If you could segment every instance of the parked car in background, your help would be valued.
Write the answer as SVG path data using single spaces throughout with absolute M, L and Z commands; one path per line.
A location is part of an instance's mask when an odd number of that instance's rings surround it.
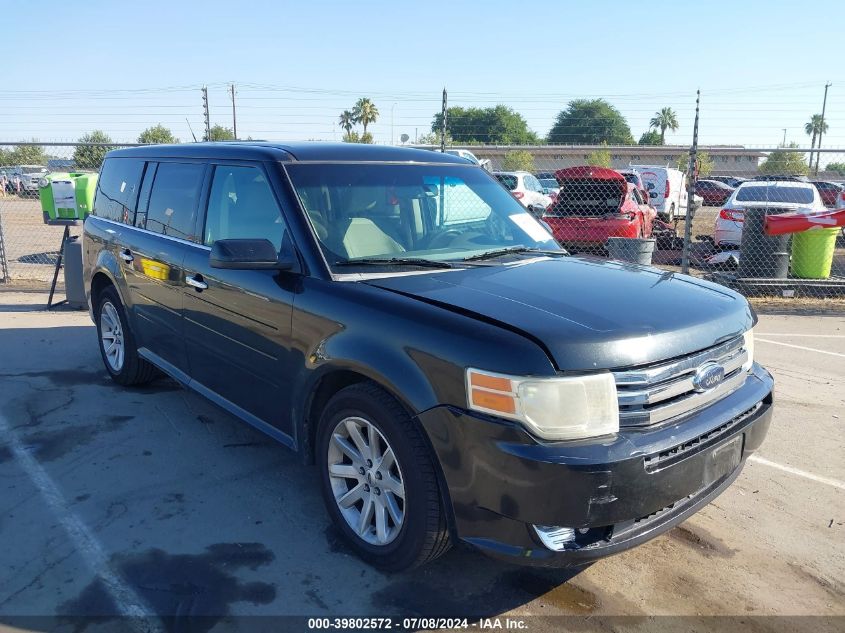
M 641 197 L 650 204 L 650 196 L 645 184 L 640 175 L 636 170 L 616 170 L 625 178 L 627 182 L 634 185 L 640 192 Z
M 559 192 L 560 188 L 559 184 L 556 179 L 552 178 L 541 178 L 543 179 L 538 179 L 543 187 L 544 193 L 550 197 L 552 203 L 555 201 Z
M 835 207 L 839 204 L 838 199 L 845 199 L 845 186 L 840 184 L 827 181 L 812 181 L 812 184 L 815 185 L 819 192 L 822 200 L 825 205 L 829 207 Z
M 15 172 L 19 174 L 21 182 L 21 186 L 22 192 L 37 192 L 39 188 L 39 183 L 40 179 L 47 175 L 49 171 L 45 166 L 33 165 L 22 165 L 15 168 Z
M 499 171 L 492 174 L 501 183 L 536 217 L 540 217 L 552 202 L 551 197 L 544 192 L 544 187 L 534 175 L 526 171 L 517 171 L 509 172 Z
M 758 174 L 749 180 L 756 181 L 795 182 L 800 182 L 809 183 L 810 181 L 808 177 L 801 175 L 764 174 Z
M 556 241 L 571 251 L 604 249 L 608 237 L 651 237 L 656 212 L 642 197 L 639 189 L 629 182 L 618 172 L 608 168 L 592 166 L 579 166 L 556 171 L 556 179 L 562 185 L 557 199 L 544 214 L 543 218 L 552 231 Z
M 462 149 L 446 148 L 445 153 L 461 157 L 475 164 L 480 166 L 486 170 L 490 170 L 490 159 L 480 159 L 474 155 L 470 150 Z
M 523 565 L 575 567 L 636 546 L 680 524 L 727 489 L 766 436 L 773 414 L 773 377 L 754 360 L 753 327 L 758 320 L 745 298 L 732 290 L 687 276 L 614 262 L 568 256 L 534 218 L 486 172 L 458 157 L 405 148 L 355 144 L 238 142 L 148 146 L 111 151 L 104 160 L 92 214 L 85 220 L 82 239 L 84 280 L 104 368 L 115 383 L 126 388 L 150 382 L 161 372 L 298 453 L 315 468 L 299 477 L 322 495 L 328 516 L 352 551 L 381 569 L 397 571 L 431 562 L 459 540 L 506 561 Z M 311 510 L 288 503 L 286 520 L 321 532 Z M 289 478 L 278 477 L 255 495 L 254 504 L 276 503 Z M 629 185 L 614 171 L 603 192 L 618 198 Z M 257 493 L 251 481 L 226 482 L 232 495 Z
M 687 178 L 685 173 L 675 168 L 664 166 L 636 165 L 628 166 L 638 172 L 644 183 L 649 195 L 650 204 L 654 207 L 662 220 L 670 222 L 686 216 L 688 205 Z
M 761 181 L 751 180 L 740 185 L 725 203 L 715 221 L 714 240 L 718 247 L 740 246 L 745 211 L 750 208 L 765 208 L 768 215 L 799 211 L 805 213 L 825 212 L 826 208 L 816 187 L 808 182 L 784 181 Z
M 747 178 L 732 176 L 715 176 L 709 175 L 706 179 L 717 181 L 726 184 L 734 189 L 744 182 L 748 180 Z
M 725 202 L 735 190 L 735 188 L 718 181 L 706 179 L 702 179 L 695 182 L 695 193 L 702 197 L 703 205 L 708 206 L 719 206 L 724 204 Z

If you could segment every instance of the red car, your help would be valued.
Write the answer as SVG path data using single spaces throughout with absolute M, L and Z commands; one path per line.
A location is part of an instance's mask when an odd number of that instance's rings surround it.
M 656 212 L 642 197 L 636 186 L 627 182 L 623 175 L 612 169 L 594 166 L 579 166 L 556 171 L 555 176 L 561 186 L 557 199 L 547 210 L 543 217 L 559 243 L 570 250 L 591 250 L 603 248 L 608 237 L 650 237 Z
M 815 185 L 825 206 L 830 207 L 837 207 L 840 203 L 840 199 L 845 201 L 845 187 L 837 183 L 822 181 L 814 181 L 811 183 Z
M 695 193 L 703 198 L 703 204 L 706 206 L 723 206 L 730 196 L 735 190 L 735 188 L 721 182 L 713 180 L 704 179 L 698 180 L 695 184 Z

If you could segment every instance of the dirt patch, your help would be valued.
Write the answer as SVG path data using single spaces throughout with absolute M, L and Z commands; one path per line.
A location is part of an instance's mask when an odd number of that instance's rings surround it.
M 823 589 L 833 598 L 840 602 L 845 600 L 845 588 L 838 580 L 824 578 L 813 571 L 793 562 L 788 563 L 789 568 L 801 578 L 819 586 Z

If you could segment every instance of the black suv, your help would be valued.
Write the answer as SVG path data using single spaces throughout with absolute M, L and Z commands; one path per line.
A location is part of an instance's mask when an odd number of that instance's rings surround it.
M 764 438 L 771 419 L 773 380 L 753 359 L 754 314 L 743 297 L 723 287 L 678 274 L 622 263 L 567 255 L 540 224 L 490 174 L 458 157 L 421 150 L 348 144 L 206 143 L 124 149 L 108 153 L 102 168 L 93 213 L 84 224 L 84 263 L 87 289 L 106 370 L 120 385 L 140 385 L 162 372 L 317 463 L 327 510 L 358 554 L 384 569 L 403 569 L 435 559 L 457 538 L 514 563 L 575 566 L 641 543 L 685 519 L 726 489 Z

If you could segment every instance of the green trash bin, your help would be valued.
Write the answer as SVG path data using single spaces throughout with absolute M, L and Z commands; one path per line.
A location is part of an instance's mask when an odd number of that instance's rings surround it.
M 828 279 L 830 275 L 837 236 L 840 232 L 840 228 L 831 228 L 827 229 L 813 229 L 803 232 L 794 234 L 792 242 L 792 255 L 791 270 L 794 277 L 806 279 Z
M 98 175 L 94 173 L 74 172 L 56 172 L 45 175 L 43 184 L 39 188 L 39 194 L 44 222 L 50 225 L 72 225 L 85 218 L 92 210 Z M 56 200 L 57 194 L 61 198 Z

